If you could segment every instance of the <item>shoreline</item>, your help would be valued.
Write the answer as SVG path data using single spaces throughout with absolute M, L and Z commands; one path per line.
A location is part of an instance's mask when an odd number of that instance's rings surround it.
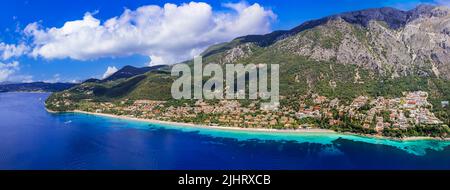
M 50 110 L 45 108 L 47 112 L 55 114 L 62 113 L 78 113 L 90 115 L 106 117 L 125 120 L 133 121 L 144 122 L 152 124 L 159 124 L 174 125 L 184 127 L 196 128 L 211 129 L 223 130 L 234 131 L 261 132 L 291 133 L 321 133 L 338 134 L 351 135 L 368 138 L 374 138 L 384 140 L 390 140 L 404 142 L 408 141 L 429 140 L 450 141 L 450 138 L 426 137 L 416 136 L 418 137 L 409 137 L 399 138 L 387 137 L 375 135 L 368 135 L 352 133 L 346 132 L 342 133 L 327 129 L 290 129 L 282 130 L 278 129 L 256 128 L 244 128 L 234 127 L 214 126 L 198 124 L 173 122 L 150 119 L 137 118 L 126 116 L 122 116 L 110 114 L 102 113 L 98 113 L 76 110 L 65 112 L 59 112 Z
M 210 129 L 227 130 L 237 131 L 260 132 L 268 132 L 291 133 L 337 133 L 336 131 L 325 129 L 301 129 L 291 130 L 293 129 L 287 130 L 272 129 L 262 128 L 247 128 L 231 127 L 217 126 L 197 124 L 187 123 L 181 123 L 177 122 L 165 121 L 150 119 L 144 119 L 125 116 L 114 115 L 112 114 L 100 113 L 88 112 L 79 110 L 76 110 L 65 113 L 78 113 L 92 115 L 107 117 L 125 120 L 144 122 L 154 124 L 161 124 L 181 126 L 185 127 L 198 128 Z M 49 113 L 60 113 L 56 112 L 52 111 Z

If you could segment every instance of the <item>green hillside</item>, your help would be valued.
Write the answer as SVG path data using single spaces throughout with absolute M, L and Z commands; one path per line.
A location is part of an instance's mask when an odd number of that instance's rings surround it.
M 449 124 L 450 109 L 441 107 L 441 101 L 450 100 L 450 81 L 443 77 L 437 76 L 429 64 L 429 60 L 405 67 L 404 65 L 392 63 L 388 59 L 393 47 L 384 44 L 390 44 L 390 39 L 382 35 L 381 31 L 396 32 L 390 26 L 402 27 L 397 23 L 386 17 L 375 18 L 385 10 L 373 9 L 374 13 L 368 12 L 355 18 L 350 13 L 309 22 L 289 31 L 279 31 L 264 35 L 256 35 L 241 37 L 227 43 L 218 44 L 210 47 L 203 54 L 203 63 L 234 64 L 238 63 L 249 64 L 280 64 L 280 93 L 282 97 L 281 106 L 298 108 L 298 98 L 317 94 L 332 99 L 337 98 L 346 104 L 350 104 L 353 99 L 361 95 L 372 97 L 382 96 L 388 98 L 400 97 L 404 91 L 425 91 L 429 93 L 429 100 L 433 105 L 433 112 L 441 119 Z M 84 83 L 62 92 L 52 94 L 47 101 L 47 107 L 53 110 L 63 111 L 76 109 L 79 101 L 110 102 L 147 99 L 154 100 L 171 100 L 170 88 L 175 78 L 170 76 L 170 66 L 162 70 L 152 71 L 129 78 L 120 78 L 116 80 L 98 82 L 94 81 Z M 340 62 L 337 55 L 354 61 L 350 63 Z M 355 55 L 354 51 L 366 53 L 352 60 Z M 354 48 L 358 49 L 350 49 L 343 53 L 338 50 L 342 48 Z M 180 64 L 193 65 L 192 59 Z M 405 71 L 403 75 L 393 76 L 398 71 Z M 373 18 L 378 19 L 371 23 L 368 21 Z M 399 11 L 399 15 L 407 13 Z M 370 23 L 372 28 L 368 27 Z

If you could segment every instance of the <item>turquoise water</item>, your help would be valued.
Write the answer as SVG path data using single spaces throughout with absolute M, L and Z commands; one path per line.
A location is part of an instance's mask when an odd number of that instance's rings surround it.
M 45 111 L 43 103 L 48 94 L 19 93 L 5 93 L 0 95 L 0 140 L 0 169 L 450 169 L 450 141 L 425 140 L 409 141 L 404 142 L 333 133 L 299 133 L 255 132 L 201 128 L 149 123 L 75 113 L 51 114 Z
M 391 146 L 400 149 L 408 153 L 420 156 L 425 155 L 427 150 L 443 151 L 446 147 L 450 145 L 450 141 L 428 140 L 397 141 L 388 139 L 364 137 L 363 136 L 333 133 L 322 133 L 318 132 L 302 133 L 296 133 L 290 134 L 283 132 L 265 132 L 243 131 L 220 129 L 191 128 L 180 126 L 159 124 L 151 124 L 155 127 L 161 127 L 167 129 L 174 129 L 187 132 L 197 131 L 203 135 L 208 135 L 216 137 L 231 138 L 237 139 L 242 141 L 256 139 L 262 140 L 285 141 L 294 141 L 298 143 L 316 143 L 326 145 L 332 145 L 334 141 L 339 139 L 352 140 L 350 141 Z

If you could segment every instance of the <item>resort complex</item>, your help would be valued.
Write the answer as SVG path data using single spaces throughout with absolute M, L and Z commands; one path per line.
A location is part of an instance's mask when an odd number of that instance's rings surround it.
M 439 129 L 434 133 L 432 129 L 429 134 L 415 133 L 415 135 L 427 135 L 445 137 L 447 125 L 431 112 L 432 106 L 427 100 L 429 93 L 421 91 L 405 92 L 403 97 L 390 99 L 382 97 L 372 98 L 365 96 L 356 97 L 350 104 L 341 103 L 338 98 L 330 100 L 326 97 L 315 94 L 298 100 L 298 105 L 297 109 L 291 105 L 283 106 L 274 111 L 261 109 L 258 102 L 244 103 L 237 100 L 193 100 L 177 101 L 125 100 L 114 102 L 94 102 L 88 99 L 83 100 L 78 103 L 69 101 L 69 99 L 46 103 L 56 108 L 76 105 L 76 110 L 94 113 L 100 113 L 118 115 L 133 118 L 167 121 L 215 126 L 250 128 L 291 129 L 311 129 L 315 128 L 332 129 L 339 131 L 365 134 L 382 135 L 400 137 L 401 133 L 390 134 L 394 131 L 414 131 L 415 127 L 426 126 Z M 70 96 L 70 94 L 63 94 L 63 96 Z

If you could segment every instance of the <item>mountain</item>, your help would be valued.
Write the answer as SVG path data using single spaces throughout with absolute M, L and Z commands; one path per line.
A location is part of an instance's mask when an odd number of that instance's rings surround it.
M 32 83 L 14 83 L 0 84 L 0 92 L 19 92 L 17 91 L 24 92 L 34 92 L 38 91 L 43 92 L 57 92 L 69 89 L 77 85 L 78 84 L 70 83 L 52 83 L 38 82 L 34 82 Z
M 450 79 L 450 20 L 449 7 L 437 7 L 429 5 L 422 5 L 409 11 L 404 11 L 391 8 L 369 9 L 335 15 L 307 22 L 289 31 L 278 31 L 265 35 L 254 35 L 241 37 L 230 42 L 211 47 L 202 55 L 207 56 L 218 55 L 217 61 L 221 63 L 231 63 L 247 57 L 261 49 L 270 49 L 276 52 L 280 52 L 303 56 L 316 61 L 332 61 L 342 64 L 361 66 L 385 76 L 394 77 L 414 75 L 427 76 L 433 75 L 445 79 Z
M 153 70 L 157 70 L 164 67 L 164 66 L 161 65 L 159 66 L 145 67 L 139 68 L 127 65 L 110 76 L 102 80 L 103 82 L 112 81 L 120 79 L 125 79 L 130 78 L 134 76 L 143 74 Z
M 91 79 L 88 79 L 82 82 L 85 83 L 98 83 L 102 82 L 102 80 L 94 78 L 89 78 Z
M 404 11 L 391 8 L 370 9 L 339 14 L 306 22 L 290 30 L 278 31 L 263 35 L 252 35 L 240 37 L 229 42 L 215 45 L 210 47 L 202 53 L 205 63 L 213 63 L 225 64 L 229 63 L 280 64 L 280 92 L 283 98 L 282 105 L 288 105 L 295 104 L 299 97 L 310 94 L 318 94 L 348 102 L 359 95 L 395 97 L 400 97 L 403 91 L 412 91 L 421 90 L 429 92 L 430 100 L 437 109 L 441 100 L 450 100 L 450 8 L 422 5 L 408 11 Z M 123 68 L 124 72 L 119 72 L 105 81 L 83 84 L 62 93 L 57 93 L 50 97 L 49 102 L 58 99 L 64 99 L 62 94 L 75 102 L 84 99 L 100 101 L 111 101 L 127 99 L 148 99 L 167 100 L 171 99 L 170 87 L 175 78 L 170 76 L 167 68 L 154 70 L 136 75 L 139 71 L 129 75 L 131 68 Z M 192 65 L 192 59 L 179 64 Z
M 297 34 L 306 30 L 314 28 L 318 26 L 323 25 L 332 20 L 342 19 L 351 24 L 367 27 L 371 21 L 382 21 L 388 24 L 393 29 L 397 29 L 405 25 L 408 19 L 412 17 L 417 17 L 417 12 L 430 9 L 433 6 L 420 5 L 422 6 L 416 7 L 417 11 L 413 10 L 409 11 L 403 11 L 388 7 L 377 9 L 370 9 L 339 14 L 315 20 L 308 21 L 290 30 L 282 30 L 263 35 L 250 35 L 237 38 L 230 43 L 225 43 L 217 45 L 211 47 L 203 53 L 204 57 L 220 51 L 213 51 L 219 47 L 222 47 L 221 51 L 231 49 L 236 46 L 245 43 L 250 43 L 265 47 L 269 46 L 280 40 Z M 412 13 L 416 12 L 416 14 Z
M 313 60 L 324 61 L 335 61 L 342 64 L 354 64 L 386 76 L 396 78 L 402 76 L 418 75 L 423 76 L 434 76 L 445 79 L 450 79 L 450 56 L 449 52 L 450 34 L 450 19 L 449 8 L 444 7 L 420 6 L 415 9 L 405 12 L 393 9 L 366 10 L 333 17 L 325 23 L 310 30 L 302 32 L 277 42 L 273 46 L 277 50 L 291 53 L 302 56 L 306 56 Z M 399 19 L 393 19 L 389 15 L 398 15 Z M 371 19 L 373 15 L 378 15 L 378 19 Z M 382 16 L 384 10 L 388 16 Z

